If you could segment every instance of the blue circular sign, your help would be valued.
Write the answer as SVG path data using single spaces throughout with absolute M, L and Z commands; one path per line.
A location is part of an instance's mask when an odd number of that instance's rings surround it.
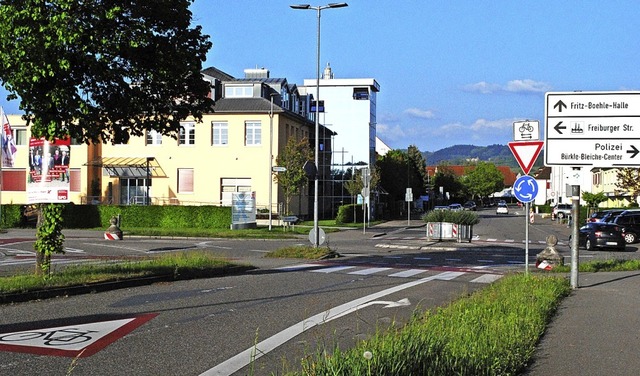
M 525 203 L 532 202 L 536 197 L 538 193 L 538 185 L 535 179 L 530 176 L 526 175 L 518 178 L 515 182 L 513 188 L 513 192 L 515 197 L 521 202 Z

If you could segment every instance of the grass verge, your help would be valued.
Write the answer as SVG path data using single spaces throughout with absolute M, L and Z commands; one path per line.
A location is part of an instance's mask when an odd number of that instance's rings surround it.
M 223 274 L 234 268 L 250 268 L 231 263 L 221 258 L 202 252 L 184 252 L 167 254 L 155 258 L 133 259 L 128 261 L 113 263 L 108 262 L 89 265 L 76 265 L 63 267 L 46 277 L 39 276 L 29 273 L 15 275 L 0 278 L 0 295 L 4 296 L 64 288 L 135 279 L 155 277 L 162 277 L 173 280 L 208 277 Z
M 379 333 L 367 340 L 362 341 L 354 348 L 346 350 L 336 349 L 323 349 L 302 361 L 302 371 L 291 375 L 358 375 L 515 375 L 524 370 L 534 353 L 536 345 L 560 302 L 571 291 L 566 278 L 518 274 L 506 276 L 494 284 L 467 297 L 456 301 L 447 306 L 419 314 L 405 326 Z
M 579 272 L 602 272 L 625 271 L 635 271 L 640 270 L 640 260 L 632 259 L 634 260 L 599 260 L 580 263 L 578 267 Z M 571 266 L 569 265 L 556 266 L 552 271 L 560 273 L 566 273 L 571 271 Z

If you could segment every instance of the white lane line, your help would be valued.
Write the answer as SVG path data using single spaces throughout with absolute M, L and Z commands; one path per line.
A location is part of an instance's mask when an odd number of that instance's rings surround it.
M 130 250 L 138 252 L 146 253 L 147 251 L 148 250 L 130 247 L 126 247 L 117 245 L 111 245 L 104 243 L 96 244 L 98 243 L 86 243 L 84 244 L 91 245 L 105 247 L 112 248 Z
M 301 334 L 305 331 L 356 311 L 366 304 L 372 301 L 391 294 L 435 280 L 452 280 L 464 274 L 464 272 L 444 272 L 439 274 L 406 283 L 359 298 L 315 315 L 292 326 L 272 336 L 208 370 L 202 373 L 200 376 L 229 376 L 241 369 L 262 356 L 270 352 L 286 342 Z
M 381 267 L 379 268 L 369 268 L 361 270 L 348 273 L 348 274 L 353 275 L 367 275 L 374 274 L 380 272 L 381 272 L 392 269 L 388 267 Z
M 408 270 L 407 270 L 395 273 L 388 275 L 391 277 L 397 277 L 404 278 L 411 277 L 425 272 L 428 270 L 420 269 L 410 269 Z

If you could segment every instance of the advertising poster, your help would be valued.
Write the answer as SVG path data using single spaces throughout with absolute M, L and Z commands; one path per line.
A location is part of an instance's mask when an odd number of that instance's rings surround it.
M 70 149 L 70 139 L 57 139 L 52 142 L 47 141 L 43 138 L 39 139 L 31 138 L 29 142 L 29 173 L 27 176 L 27 201 L 29 204 L 40 203 L 68 203 L 70 187 L 69 171 Z

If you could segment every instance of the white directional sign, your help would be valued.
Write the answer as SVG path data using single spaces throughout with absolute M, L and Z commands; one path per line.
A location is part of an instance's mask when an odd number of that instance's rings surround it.
M 514 134 L 513 139 L 515 141 L 535 141 L 539 140 L 539 120 L 531 121 L 527 120 L 525 121 L 518 121 L 513 123 L 513 130 Z
M 545 94 L 545 165 L 558 165 L 610 167 L 640 166 L 640 92 L 550 92 Z

